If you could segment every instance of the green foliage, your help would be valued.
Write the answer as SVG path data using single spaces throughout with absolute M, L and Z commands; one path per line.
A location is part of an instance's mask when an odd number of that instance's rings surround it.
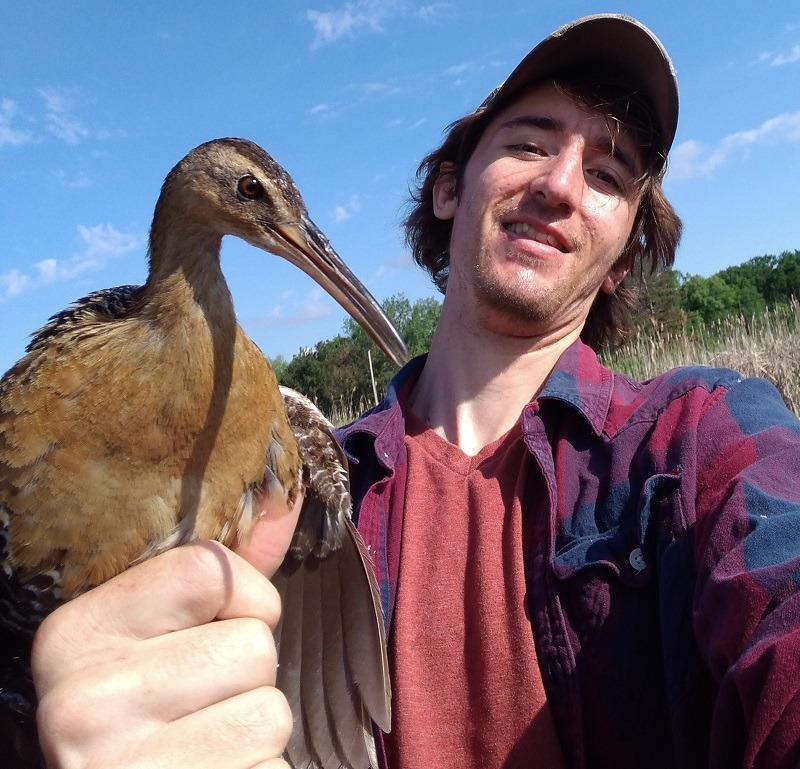
M 646 277 L 642 276 L 628 280 L 631 285 L 638 293 L 641 312 L 635 320 L 638 332 L 646 331 L 651 328 L 658 328 L 676 331 L 683 328 L 686 324 L 686 315 L 681 306 L 679 290 L 681 278 L 680 273 L 670 269 L 666 269 Z
M 279 354 L 274 358 L 270 358 L 268 359 L 273 370 L 278 380 L 280 381 L 282 376 L 286 369 L 289 363 L 284 356 Z
M 717 274 L 710 277 L 691 276 L 686 279 L 681 288 L 682 296 L 682 304 L 691 320 L 700 320 L 705 324 L 720 320 L 735 311 L 737 300 L 735 289 Z
M 767 277 L 765 284 L 765 298 L 770 305 L 786 303 L 790 296 L 800 297 L 800 249 L 793 252 L 783 252 L 777 260 L 772 271 Z
M 375 393 L 381 398 L 397 368 L 355 321 L 349 319 L 344 322 L 343 333 L 329 340 L 319 342 L 313 350 L 301 350 L 280 372 L 276 371 L 280 383 L 297 390 L 313 400 L 322 411 L 330 417 L 335 414 L 355 414 L 375 405 Z M 404 340 L 411 356 L 427 352 L 442 307 L 435 298 L 420 299 L 412 303 L 401 293 L 386 299 L 383 307 Z M 370 374 L 370 357 L 375 380 L 374 391 Z
M 726 325 L 743 323 L 757 328 L 764 316 L 797 308 L 792 297 L 800 297 L 800 251 L 786 252 L 778 256 L 762 255 L 708 277 L 665 270 L 653 276 L 628 279 L 639 295 L 642 314 L 637 320 L 637 334 L 621 349 L 637 349 L 637 355 L 642 355 L 642 349 L 660 345 L 665 336 L 685 340 L 696 345 L 714 345 L 714 339 Z M 314 349 L 301 351 L 288 362 L 279 356 L 272 363 L 279 381 L 307 395 L 337 424 L 345 421 L 375 404 L 375 395 L 382 396 L 396 368 L 357 324 L 348 318 L 341 333 L 333 339 L 319 342 Z M 428 349 L 441 312 L 441 303 L 433 297 L 410 302 L 402 293 L 385 300 L 384 308 L 406 343 L 410 356 L 422 354 Z M 370 356 L 375 379 L 374 390 L 370 376 Z
M 779 257 L 769 255 L 756 257 L 741 265 L 732 266 L 709 277 L 687 274 L 672 270 L 662 270 L 651 276 L 628 280 L 638 292 L 641 314 L 637 319 L 637 331 L 647 333 L 653 328 L 671 332 L 686 330 L 694 331 L 730 316 L 750 317 L 762 314 L 766 308 L 787 303 L 791 296 L 800 296 L 800 251 L 792 253 L 786 251 Z
M 403 294 L 399 293 L 388 298 L 383 305 L 384 309 L 406 344 L 410 358 L 428 351 L 441 311 L 441 304 L 437 299 L 430 297 L 417 300 L 412 304 Z M 351 339 L 363 339 L 369 344 L 373 357 L 379 356 L 388 361 L 385 356 L 354 320 L 349 318 L 345 321 L 343 330 Z

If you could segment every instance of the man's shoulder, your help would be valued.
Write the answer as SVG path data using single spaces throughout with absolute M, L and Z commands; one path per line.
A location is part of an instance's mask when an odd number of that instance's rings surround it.
M 774 385 L 765 379 L 748 377 L 733 369 L 703 365 L 686 365 L 673 368 L 645 381 L 638 381 L 623 374 L 615 373 L 612 399 L 609 410 L 609 423 L 615 424 L 617 429 L 629 421 L 644 420 L 653 421 L 666 418 L 682 423 L 684 428 L 690 422 L 695 422 L 720 405 L 736 422 L 744 418 L 744 413 L 757 402 L 760 410 L 774 419 L 785 416 L 788 421 L 796 419 L 786 406 Z
M 644 381 L 636 380 L 622 373 L 614 372 L 615 391 L 630 393 L 634 398 L 637 393 L 640 398 L 647 399 L 661 398 L 668 401 L 681 396 L 690 391 L 700 389 L 710 394 L 721 388 L 730 389 L 745 379 L 742 374 L 732 369 L 705 365 L 684 365 L 669 369 Z
M 578 341 L 564 352 L 542 391 L 540 397 L 571 403 L 592 426 L 597 433 L 615 434 L 631 422 L 658 421 L 667 413 L 672 417 L 686 421 L 698 417 L 700 412 L 709 404 L 738 386 L 745 379 L 739 372 L 726 368 L 703 365 L 686 365 L 673 368 L 643 381 L 607 367 L 587 345 Z

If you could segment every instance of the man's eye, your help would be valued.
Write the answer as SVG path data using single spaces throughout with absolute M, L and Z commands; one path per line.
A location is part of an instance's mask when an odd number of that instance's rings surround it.
M 511 145 L 512 150 L 521 154 L 543 155 L 544 153 L 540 146 L 534 143 L 529 142 L 525 142 Z
M 590 172 L 594 177 L 604 185 L 609 187 L 619 192 L 624 192 L 624 186 L 621 180 L 611 173 L 602 169 L 598 169 Z

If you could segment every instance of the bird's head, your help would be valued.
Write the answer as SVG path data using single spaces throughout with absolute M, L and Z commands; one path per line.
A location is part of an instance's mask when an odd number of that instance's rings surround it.
M 261 147 L 245 139 L 226 138 L 208 142 L 192 150 L 172 170 L 165 181 L 158 207 L 169 199 L 171 209 L 179 208 L 183 215 L 204 229 L 216 232 L 219 236 L 234 235 L 257 247 L 283 257 L 308 274 L 344 307 L 396 364 L 400 365 L 408 359 L 405 345 L 378 303 L 332 248 L 327 238 L 309 217 L 303 199 L 289 174 Z

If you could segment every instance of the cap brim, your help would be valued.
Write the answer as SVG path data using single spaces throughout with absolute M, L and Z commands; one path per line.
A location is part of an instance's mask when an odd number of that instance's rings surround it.
M 677 82 L 673 65 L 663 45 L 649 29 L 635 19 L 617 14 L 600 14 L 582 18 L 561 27 L 535 47 L 519 64 L 503 84 L 490 95 L 481 107 L 486 107 L 504 104 L 519 91 L 541 81 L 557 78 L 559 74 L 567 70 L 601 64 L 611 68 L 630 80 L 631 86 L 646 97 L 655 115 L 664 155 L 670 150 L 677 127 L 679 102 Z

